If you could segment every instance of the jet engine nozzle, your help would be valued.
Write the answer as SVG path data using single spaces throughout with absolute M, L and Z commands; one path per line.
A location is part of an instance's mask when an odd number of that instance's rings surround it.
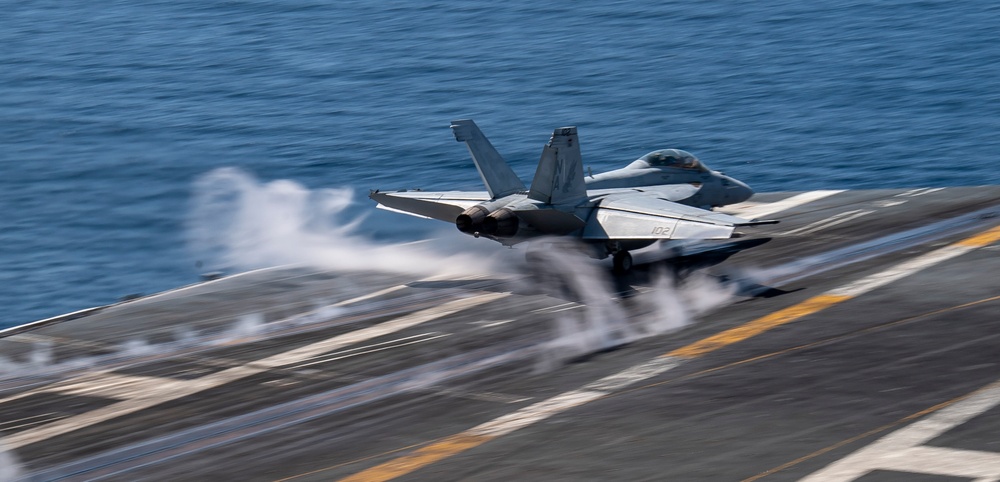
M 507 208 L 502 208 L 495 211 L 485 218 L 482 223 L 482 232 L 486 234 L 498 237 L 512 237 L 517 233 L 519 226 L 519 218 L 513 211 Z
M 473 234 L 482 230 L 482 226 L 483 222 L 490 213 L 485 207 L 478 205 L 467 209 L 456 218 L 456 225 L 459 231 L 468 234 Z

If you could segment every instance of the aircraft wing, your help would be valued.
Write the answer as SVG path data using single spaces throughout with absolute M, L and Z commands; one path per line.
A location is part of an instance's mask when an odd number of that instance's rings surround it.
M 455 222 L 456 219 L 465 209 L 489 200 L 491 196 L 486 192 L 463 192 L 459 191 L 445 192 L 411 191 L 383 192 L 377 190 L 371 192 L 369 197 L 378 203 L 377 208 L 411 215 L 424 218 L 436 219 L 448 222 Z
M 741 218 L 684 205 L 650 195 L 625 194 L 605 197 L 594 210 L 583 229 L 582 238 L 587 240 L 642 239 L 725 239 L 730 237 L 737 226 L 754 224 L 754 222 Z

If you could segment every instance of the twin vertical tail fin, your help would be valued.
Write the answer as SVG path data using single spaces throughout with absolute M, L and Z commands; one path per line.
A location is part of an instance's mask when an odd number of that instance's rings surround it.
M 494 199 L 518 192 L 525 191 L 526 187 L 472 120 L 455 120 L 450 124 L 457 141 L 466 143 L 471 156 L 491 198 Z
M 573 205 L 586 198 L 587 194 L 582 161 L 576 127 L 563 127 L 555 129 L 549 141 L 544 147 L 528 196 L 531 199 L 553 205 Z M 465 142 L 480 175 L 492 199 L 528 190 L 472 120 L 455 120 L 450 124 L 457 141 Z
M 550 140 L 543 149 L 541 157 L 532 182 L 528 197 L 535 200 L 558 206 L 576 204 L 587 196 L 586 187 L 581 154 L 576 127 L 563 127 L 555 129 Z

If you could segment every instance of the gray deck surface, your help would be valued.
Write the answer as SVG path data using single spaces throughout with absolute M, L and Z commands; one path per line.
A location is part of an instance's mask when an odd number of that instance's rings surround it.
M 681 258 L 637 266 L 635 273 L 613 280 L 608 268 L 596 270 L 598 281 L 614 288 L 601 297 L 569 274 L 517 274 L 441 277 L 283 268 L 251 272 L 109 307 L 76 319 L 48 324 L 0 338 L 0 355 L 11 362 L 0 376 L 0 429 L 7 452 L 18 460 L 22 478 L 39 480 L 331 480 L 358 474 L 367 481 L 398 474 L 401 480 L 738 480 L 799 480 L 978 480 L 1000 480 L 1000 406 L 1000 312 L 1000 187 L 985 187 L 837 192 L 762 217 L 781 219 L 781 224 L 742 229 L 744 237 L 685 250 Z M 761 209 L 801 193 L 758 194 L 744 209 Z M 697 312 L 686 326 L 667 331 L 682 309 Z M 668 288 L 659 281 L 667 270 L 681 273 L 680 287 Z M 701 312 L 692 298 L 727 300 Z M 844 290 L 859 280 L 884 280 L 880 286 Z M 576 335 L 557 339 L 558 327 L 576 326 Z M 473 429 L 498 418 L 499 433 Z M 718 343 L 696 354 L 699 341 L 714 336 Z M 596 390 L 599 395 L 579 403 L 564 400 Z M 592 383 L 625 371 L 614 386 Z M 655 373 L 636 373 L 636 367 L 659 366 Z

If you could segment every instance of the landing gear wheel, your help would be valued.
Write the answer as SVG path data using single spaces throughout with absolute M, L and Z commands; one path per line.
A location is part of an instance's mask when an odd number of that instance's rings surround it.
M 614 272 L 621 274 L 628 273 L 631 269 L 633 264 L 633 260 L 629 252 L 623 250 L 615 253 L 613 257 Z

